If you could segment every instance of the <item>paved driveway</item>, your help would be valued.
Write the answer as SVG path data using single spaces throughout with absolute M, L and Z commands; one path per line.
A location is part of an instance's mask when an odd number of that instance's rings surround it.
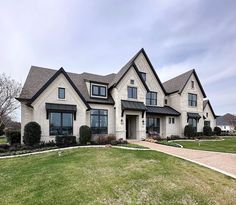
M 236 154 L 224 153 L 208 151 L 195 150 L 191 149 L 179 148 L 168 146 L 153 143 L 142 141 L 130 141 L 130 143 L 136 144 L 148 147 L 153 150 L 159 151 L 168 154 L 187 160 L 215 170 L 232 177 L 236 179 Z

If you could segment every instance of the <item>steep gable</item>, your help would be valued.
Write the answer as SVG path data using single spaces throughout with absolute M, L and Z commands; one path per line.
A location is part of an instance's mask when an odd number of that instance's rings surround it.
M 203 109 L 204 111 L 207 106 L 208 105 L 215 119 L 216 117 L 216 116 L 213 109 L 209 100 L 204 100 L 203 103 Z
M 205 91 L 204 90 L 196 73 L 195 68 L 184 73 L 169 80 L 163 83 L 163 85 L 165 89 L 168 94 L 177 93 L 181 94 L 189 80 L 192 75 L 194 75 L 198 83 L 204 98 L 206 97 Z

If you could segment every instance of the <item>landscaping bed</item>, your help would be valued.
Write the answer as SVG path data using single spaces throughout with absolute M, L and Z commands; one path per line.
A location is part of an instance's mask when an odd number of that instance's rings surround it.
M 86 148 L 62 151 L 60 156 L 57 152 L 55 152 L 21 158 L 5 159 L 0 159 L 0 192 L 1 204 L 5 205 L 9 204 L 13 205 L 17 204 L 31 205 L 56 204 L 58 205 L 71 204 L 204 204 L 233 204 L 236 200 L 236 184 L 234 179 L 200 166 L 159 152 L 151 151 L 147 151 L 143 152 L 109 148 Z

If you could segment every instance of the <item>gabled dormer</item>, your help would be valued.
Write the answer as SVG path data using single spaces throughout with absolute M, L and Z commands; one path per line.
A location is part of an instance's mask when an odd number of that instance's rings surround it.
M 107 99 L 108 97 L 108 84 L 101 84 L 103 83 L 94 82 L 90 81 L 90 97 L 93 98 L 98 98 Z

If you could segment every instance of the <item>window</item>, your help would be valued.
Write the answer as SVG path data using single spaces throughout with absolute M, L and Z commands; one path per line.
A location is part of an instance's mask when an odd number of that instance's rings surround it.
M 92 96 L 96 96 L 100 97 L 98 96 L 104 97 L 108 96 L 106 94 L 107 90 L 106 86 L 92 85 Z
M 73 133 L 73 114 L 71 113 L 67 113 L 51 112 L 50 115 L 49 119 L 50 129 L 50 135 L 72 135 Z
M 65 88 L 58 88 L 58 98 L 61 99 L 65 99 Z
M 137 98 L 137 88 L 135 87 L 128 87 L 128 98 L 138 99 Z
M 146 122 L 146 131 L 149 132 L 154 131 L 158 133 L 160 133 L 160 120 L 159 118 L 147 117 Z
M 169 118 L 169 124 L 171 124 L 171 118 Z
M 198 95 L 194 94 L 189 93 L 188 96 L 188 105 L 191 106 L 196 107 L 197 105 L 197 96 Z
M 172 118 L 172 124 L 175 124 L 175 118 Z
M 134 84 L 134 80 L 130 80 L 130 84 L 134 85 L 132 84 Z
M 190 118 L 189 117 L 188 122 L 190 126 L 191 124 L 194 129 L 194 131 L 198 132 L 197 131 L 197 119 L 195 118 Z
M 108 112 L 107 110 L 99 109 L 92 109 L 91 112 L 91 130 L 93 134 L 107 134 L 108 130 Z
M 204 121 L 204 126 L 206 126 L 210 127 L 210 121 Z
M 194 81 L 191 81 L 191 88 L 194 88 Z
M 166 106 L 168 102 L 166 98 L 165 101 Z
M 208 117 L 208 111 L 206 114 L 206 117 Z
M 144 81 L 146 81 L 146 73 L 142 72 L 140 72 L 141 76 Z
M 148 92 L 146 96 L 146 104 L 149 105 L 157 105 L 157 93 L 155 92 Z

